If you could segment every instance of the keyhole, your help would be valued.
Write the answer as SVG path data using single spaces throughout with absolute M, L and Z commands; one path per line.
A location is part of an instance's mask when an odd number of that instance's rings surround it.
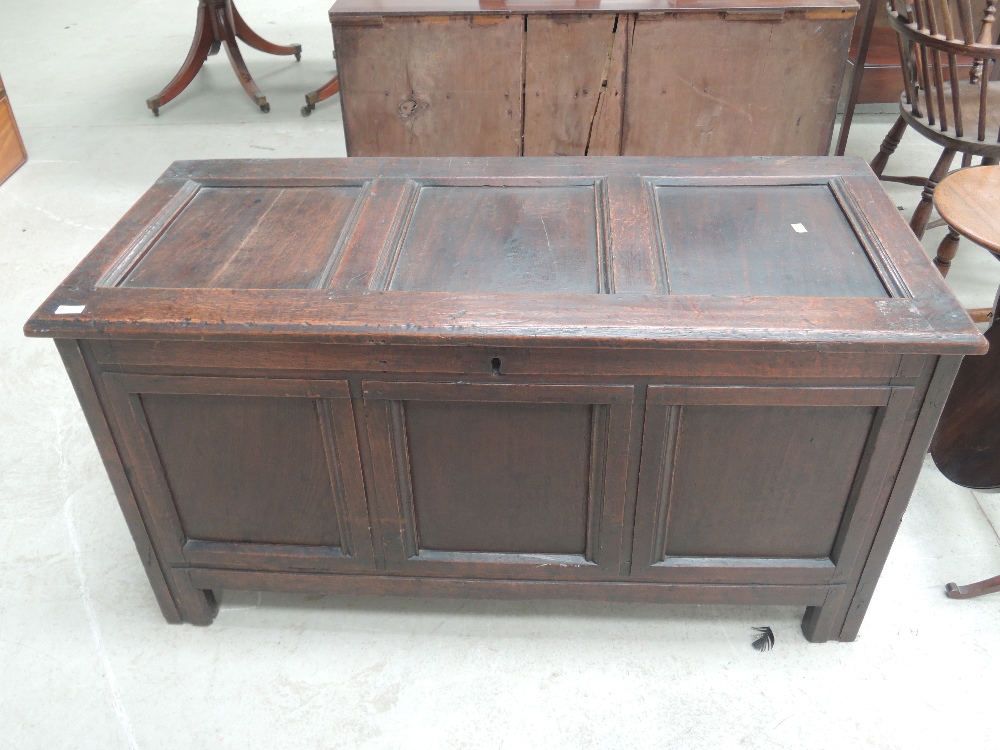
M 494 357 L 491 361 L 491 367 L 492 375 L 496 377 L 501 376 L 501 361 L 499 357 Z

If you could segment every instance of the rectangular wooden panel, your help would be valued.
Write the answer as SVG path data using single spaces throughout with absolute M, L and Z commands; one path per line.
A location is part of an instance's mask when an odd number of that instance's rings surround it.
M 314 403 L 307 399 L 146 394 L 140 397 L 187 538 L 230 542 L 341 546 L 332 488 L 324 453 L 322 435 Z
M 712 156 L 717 155 L 824 155 L 828 153 L 854 18 L 852 14 L 766 13 L 756 15 L 720 12 L 638 16 L 629 54 L 622 151 L 624 155 Z
M 851 388 L 650 386 L 648 392 L 631 575 L 680 583 L 700 574 L 715 582 L 774 581 L 778 570 L 782 581 L 802 583 L 821 581 L 839 582 L 853 566 L 864 531 L 883 492 L 888 447 L 898 443 L 912 388 Z
M 292 289 L 321 288 L 333 267 L 342 235 L 363 191 L 360 186 L 330 187 L 201 187 L 175 218 L 161 230 L 162 234 L 141 256 L 120 285 L 126 287 Z
M 599 114 L 606 120 L 614 119 L 612 109 L 617 109 L 618 121 L 615 131 L 620 131 L 621 108 L 611 106 L 609 99 L 621 101 L 621 91 L 608 90 L 609 79 L 623 72 L 623 55 L 613 56 L 613 50 L 624 50 L 625 24 L 617 14 L 527 15 L 525 78 L 524 156 L 580 156 L 589 154 Z M 618 147 L 610 153 L 618 154 Z
M 422 156 L 521 155 L 524 21 L 522 16 L 386 17 L 373 26 L 336 25 L 334 31 L 347 151 L 352 156 L 399 155 Z
M 545 566 L 544 577 L 577 577 L 591 567 L 610 573 L 619 561 L 629 420 L 630 387 L 511 384 L 371 382 L 364 388 L 379 505 L 388 549 L 397 564 L 439 575 L 511 575 L 511 566 Z
M 2 79 L 0 79 L 0 184 L 9 177 L 21 166 L 26 162 L 27 156 L 25 148 L 18 129 L 10 103 L 5 91 Z
M 875 407 L 744 406 L 683 406 L 673 418 L 675 433 L 671 463 L 666 516 L 665 556 L 829 558 L 875 413 Z
M 562 292 L 595 293 L 602 291 L 605 262 L 603 256 L 604 239 L 598 221 L 594 186 L 511 187 L 425 187 L 421 188 L 387 286 L 393 291 L 416 291 L 545 293 Z
M 204 562 L 206 554 L 221 556 L 228 550 L 261 563 L 271 556 L 286 557 L 294 550 L 300 557 L 337 555 L 371 560 L 372 550 L 347 384 L 342 381 L 311 381 L 226 378 L 140 376 L 111 374 L 105 376 L 122 429 L 156 457 L 134 468 L 139 480 L 141 504 L 165 526 L 173 527 L 183 546 L 174 550 L 181 558 Z
M 412 485 L 415 523 L 419 550 L 522 553 L 586 554 L 586 541 L 591 424 L 595 416 L 591 405 L 445 402 L 409 401 L 403 410 Z
M 828 185 L 788 186 L 659 186 L 654 188 L 656 209 L 670 290 L 673 294 L 724 294 L 761 296 L 862 297 L 885 297 L 889 295 Z

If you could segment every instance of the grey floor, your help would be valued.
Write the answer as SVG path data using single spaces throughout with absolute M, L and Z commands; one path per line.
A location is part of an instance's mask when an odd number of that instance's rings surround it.
M 248 63 L 273 106 L 264 116 L 245 98 L 223 56 L 213 58 L 188 91 L 154 119 L 143 102 L 173 75 L 191 39 L 195 1 L 114 0 L 25 2 L 0 0 L 0 68 L 32 160 L 0 188 L 0 733 L 0 748 L 605 748 L 997 748 L 992 722 L 1000 654 L 1000 595 L 964 602 L 946 600 L 942 585 L 1000 574 L 1000 499 L 953 486 L 927 462 L 859 638 L 854 644 L 808 645 L 799 634 L 800 609 L 391 599 L 226 593 L 213 627 L 167 626 L 160 615 L 79 408 L 51 341 L 23 339 L 20 328 L 38 304 L 175 158 L 343 156 L 340 104 L 332 99 L 306 120 L 298 115 L 303 93 L 324 83 L 334 71 L 326 10 L 330 0 L 242 1 L 243 16 L 265 36 L 304 44 L 302 63 L 247 52 Z M 963 246 L 948 282 L 966 306 L 989 306 L 1000 279 L 1000 265 L 975 247 Z M 893 117 L 861 115 L 852 132 L 849 153 L 870 158 Z M 909 134 L 889 168 L 927 174 L 938 153 Z M 765 655 L 750 649 L 751 627 L 772 626 L 777 647 Z M 909 215 L 919 191 L 890 185 L 891 196 Z M 928 250 L 941 238 L 940 230 L 927 236 Z

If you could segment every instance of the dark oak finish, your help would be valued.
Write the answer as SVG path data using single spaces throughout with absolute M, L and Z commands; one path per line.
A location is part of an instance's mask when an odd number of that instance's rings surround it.
M 10 105 L 2 79 L 0 79 L 0 183 L 2 183 L 27 161 L 27 154 Z
M 189 53 L 177 74 L 158 94 L 146 100 L 147 105 L 155 116 L 159 116 L 159 109 L 180 94 L 193 80 L 209 56 L 216 54 L 223 46 L 236 75 L 247 94 L 264 113 L 269 112 L 270 106 L 250 74 L 237 44 L 237 39 L 260 51 L 275 55 L 294 55 L 297 61 L 301 59 L 301 45 L 277 45 L 262 38 L 248 26 L 231 0 L 199 0 L 195 33 Z
M 871 162 L 872 170 L 883 179 L 923 185 L 922 197 L 910 220 L 911 227 L 918 238 L 922 237 L 929 222 L 935 189 L 948 173 L 955 155 L 962 153 L 962 167 L 969 167 L 974 156 L 981 156 L 983 164 L 996 164 L 1000 158 L 1000 81 L 992 80 L 1000 60 L 1000 44 L 993 44 L 996 0 L 988 0 L 981 19 L 974 19 L 970 0 L 917 0 L 911 5 L 904 0 L 891 0 L 888 7 L 889 21 L 897 34 L 905 88 L 900 99 L 900 116 L 884 139 L 879 153 Z M 912 177 L 885 177 L 882 172 L 908 126 L 943 148 L 942 154 L 927 181 Z M 959 75 L 959 61 L 973 60 L 967 77 Z
M 205 624 L 214 616 L 213 587 L 438 595 L 800 604 L 807 608 L 803 630 L 812 641 L 854 638 L 891 543 L 959 359 L 986 346 L 864 163 L 851 159 L 374 159 L 175 163 L 27 323 L 27 335 L 56 337 L 166 619 Z
M 514 2 L 338 0 L 329 13 L 334 35 L 347 150 L 349 156 L 822 155 L 828 154 L 857 2 L 847 0 L 670 1 Z

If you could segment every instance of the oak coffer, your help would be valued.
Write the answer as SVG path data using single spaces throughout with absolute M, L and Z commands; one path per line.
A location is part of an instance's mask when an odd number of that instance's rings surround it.
M 174 164 L 26 324 L 27 335 L 55 337 L 163 612 L 170 622 L 210 623 L 216 610 L 213 588 L 485 597 L 545 597 L 803 605 L 808 639 L 854 639 L 908 500 L 938 416 L 963 355 L 984 352 L 985 344 L 864 162 L 848 159 L 592 159 L 332 160 L 183 162 Z
M 330 8 L 347 150 L 349 156 L 572 156 L 595 155 L 674 156 L 827 155 L 858 4 L 851 0 L 339 0 Z

